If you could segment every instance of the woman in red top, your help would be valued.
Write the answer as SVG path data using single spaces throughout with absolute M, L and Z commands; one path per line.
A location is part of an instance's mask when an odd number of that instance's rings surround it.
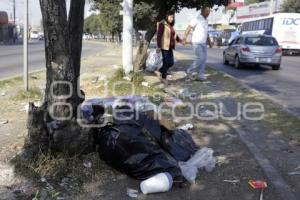
M 163 62 L 163 66 L 162 67 L 159 71 L 155 71 L 156 75 L 160 78 L 163 83 L 168 84 L 167 79 L 167 73 L 168 69 L 174 65 L 174 60 L 173 51 L 175 48 L 176 41 L 182 43 L 183 45 L 183 41 L 176 35 L 176 32 L 174 28 L 175 22 L 175 17 L 174 13 L 169 12 L 166 16 L 166 19 L 159 23 L 157 33 L 157 51 L 158 53 L 162 53 Z

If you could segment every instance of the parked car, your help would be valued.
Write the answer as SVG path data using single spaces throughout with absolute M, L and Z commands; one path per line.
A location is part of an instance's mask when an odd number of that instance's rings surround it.
M 236 37 L 223 52 L 223 60 L 224 64 L 229 64 L 229 62 L 233 62 L 236 68 L 240 68 L 244 65 L 249 64 L 260 65 L 267 65 L 272 66 L 272 70 L 278 70 L 280 69 L 282 54 L 282 50 L 277 41 L 274 37 L 266 35 L 252 34 L 241 35 Z

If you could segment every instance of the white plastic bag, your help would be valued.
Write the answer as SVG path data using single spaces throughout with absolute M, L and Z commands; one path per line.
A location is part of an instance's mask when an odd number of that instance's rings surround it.
M 188 161 L 184 162 L 180 162 L 178 163 L 183 175 L 186 179 L 188 181 L 191 183 L 195 183 L 195 180 L 197 176 L 198 170 L 205 168 L 206 171 L 209 172 L 213 171 L 213 168 L 214 170 L 216 164 L 216 160 L 213 156 L 213 150 L 205 147 L 195 153 Z
M 159 69 L 163 66 L 162 55 L 161 53 L 157 53 L 156 50 L 152 50 L 148 53 L 148 57 L 146 61 L 146 71 L 150 72 L 154 72 L 154 71 Z

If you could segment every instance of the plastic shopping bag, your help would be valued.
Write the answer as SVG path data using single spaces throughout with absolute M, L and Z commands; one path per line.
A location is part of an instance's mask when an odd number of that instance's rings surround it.
M 159 69 L 163 66 L 162 55 L 161 53 L 157 53 L 156 50 L 152 50 L 148 53 L 148 57 L 146 61 L 146 71 L 151 72 L 153 72 Z

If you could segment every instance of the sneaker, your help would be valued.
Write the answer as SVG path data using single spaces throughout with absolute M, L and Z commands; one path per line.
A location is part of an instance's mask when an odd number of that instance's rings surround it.
M 199 77 L 195 80 L 198 81 L 202 82 L 207 80 L 207 78 L 205 77 Z

